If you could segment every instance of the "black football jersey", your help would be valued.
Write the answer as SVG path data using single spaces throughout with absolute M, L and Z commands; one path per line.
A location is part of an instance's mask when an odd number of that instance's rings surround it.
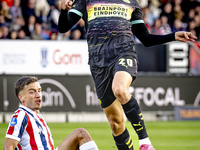
M 104 1 L 98 0 L 75 0 L 69 13 L 75 13 L 81 17 L 82 17 L 86 25 L 88 47 L 89 51 L 89 65 L 95 65 L 100 67 L 104 67 L 108 65 L 114 61 L 114 60 L 123 55 L 134 55 L 136 59 L 137 57 L 134 47 L 134 39 L 133 34 L 131 30 L 132 24 L 143 23 L 142 16 L 142 12 L 138 3 L 136 0 L 102 0 Z

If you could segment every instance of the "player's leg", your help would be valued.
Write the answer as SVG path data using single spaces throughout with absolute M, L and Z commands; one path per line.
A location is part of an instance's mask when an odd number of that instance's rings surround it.
M 144 144 L 148 144 L 150 145 L 151 143 L 148 137 L 142 116 L 141 111 L 136 99 L 134 97 L 133 98 L 129 92 L 129 88 L 132 82 L 135 78 L 137 71 L 137 62 L 134 58 L 130 59 L 130 57 L 126 58 L 126 57 L 119 59 L 119 63 L 116 64 L 115 69 L 115 73 L 113 81 L 112 88 L 114 94 L 118 101 L 121 103 L 126 116 L 131 123 L 133 127 L 138 135 L 139 139 L 139 143 L 140 145 Z M 122 61 L 123 59 L 123 63 Z
M 98 98 L 110 124 L 115 142 L 118 148 L 118 150 L 133 150 L 132 141 L 130 137 L 129 133 L 125 127 L 124 115 L 122 107 L 120 102 L 116 100 L 116 98 L 114 95 L 112 90 L 113 74 L 115 63 L 113 63 L 113 64 L 107 67 L 102 67 L 90 66 L 91 71 L 93 79 L 95 83 L 96 93 L 97 91 Z
M 90 135 L 86 130 L 82 128 L 77 128 L 79 129 L 74 130 L 71 134 L 67 136 L 57 148 L 56 150 L 79 150 L 77 149 L 84 150 L 98 150 L 97 146 Z
M 141 112 L 139 106 L 137 102 L 131 95 L 129 92 L 129 87 L 132 81 L 132 76 L 128 73 L 124 71 L 118 71 L 120 72 L 116 72 L 116 73 L 113 80 L 113 87 L 112 87 L 114 95 L 116 96 L 117 100 L 121 103 L 124 110 L 126 116 L 131 123 L 135 130 L 138 135 L 139 139 L 139 140 L 144 139 L 148 137 L 145 127 Z M 147 141 L 149 142 L 151 141 Z M 147 143 L 149 144 L 151 143 Z
M 119 101 L 115 100 L 111 105 L 103 109 L 107 117 L 110 124 L 110 126 L 112 130 L 113 135 L 116 145 L 118 148 L 118 150 L 133 150 L 133 146 L 131 137 L 130 136 L 128 131 L 125 126 L 124 114 L 123 111 L 121 104 Z

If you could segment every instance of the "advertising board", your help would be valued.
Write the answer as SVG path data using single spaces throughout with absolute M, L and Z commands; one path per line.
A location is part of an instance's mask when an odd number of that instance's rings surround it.
M 181 106 L 183 107 L 178 106 L 180 107 L 175 107 L 175 113 L 174 111 L 175 115 L 175 120 L 200 120 L 200 107 L 188 106 Z
M 195 75 L 200 75 L 200 41 L 196 41 L 195 43 L 191 43 L 192 46 L 190 48 L 190 72 L 194 74 Z
M 172 42 L 168 44 L 167 53 L 167 71 L 170 73 L 177 74 L 185 74 L 189 72 L 189 45 L 187 43 L 177 42 Z
M 89 75 L 90 73 L 88 62 L 88 54 L 87 43 L 85 40 L 81 41 L 50 41 L 52 42 L 46 41 L 12 41 L 12 42 L 4 40 L 5 41 L 0 41 L 0 74 L 34 74 L 47 75 L 45 74 L 52 75 L 63 75 L 70 74 Z
M 200 106 L 200 77 L 178 76 L 138 76 L 134 83 L 130 86 L 129 91 L 138 101 L 141 107 L 142 111 L 174 111 L 174 106 L 184 106 L 191 105 L 196 107 Z M 38 75 L 39 81 L 42 87 L 43 102 L 43 106 L 42 111 L 49 112 L 97 112 L 102 111 L 101 107 L 96 94 L 93 81 L 90 75 L 82 76 L 71 76 L 67 75 L 63 76 L 50 76 Z M 16 110 L 19 104 L 18 100 L 14 93 L 14 84 L 17 79 L 21 77 L 21 75 L 7 75 L 3 76 L 0 76 L 0 112 L 12 112 Z

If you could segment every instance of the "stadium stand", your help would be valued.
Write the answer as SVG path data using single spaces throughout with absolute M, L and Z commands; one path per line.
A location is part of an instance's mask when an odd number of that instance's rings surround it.
M 84 26 L 84 21 L 80 20 L 71 30 L 68 34 L 62 34 L 58 32 L 58 18 L 60 13 L 59 2 L 62 0 L 0 0 L 0 39 L 30 39 L 35 40 L 39 38 L 32 38 L 35 36 L 30 36 L 37 34 L 35 28 L 41 27 L 40 35 L 42 40 L 73 40 L 86 39 L 86 34 Z M 200 1 L 196 0 L 138 0 L 142 9 L 144 17 L 145 22 L 147 27 L 152 34 L 165 34 L 176 31 L 190 31 L 200 39 Z

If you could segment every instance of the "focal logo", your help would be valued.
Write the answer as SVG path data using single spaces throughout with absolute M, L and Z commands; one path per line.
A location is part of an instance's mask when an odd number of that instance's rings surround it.
M 70 103 L 72 108 L 75 109 L 76 107 L 76 105 L 71 95 L 68 91 L 62 84 L 57 81 L 52 79 L 47 78 L 45 79 L 40 79 L 39 82 L 41 84 L 51 84 L 58 87 L 62 92 L 58 91 L 56 93 L 54 90 L 53 92 L 49 86 L 46 91 L 42 91 L 42 93 L 45 99 L 44 98 L 43 106 L 63 106 L 64 104 L 62 91 L 64 94 L 66 96 Z M 53 101 L 54 99 L 54 103 Z
M 167 106 L 171 104 L 173 106 L 184 106 L 185 104 L 185 100 L 181 100 L 180 97 L 180 88 L 177 87 L 173 89 L 172 87 L 168 87 L 167 89 L 162 88 L 164 87 L 159 87 L 155 89 L 154 89 L 150 87 L 145 88 L 143 87 L 139 87 L 135 88 L 131 86 L 130 85 L 129 91 L 132 95 L 134 92 L 134 96 L 138 101 L 139 104 L 141 99 L 142 101 L 143 99 L 144 104 L 149 107 L 154 105 L 155 104 L 160 107 L 163 106 Z
M 41 57 L 42 55 L 41 65 L 45 68 L 46 67 L 48 63 L 47 56 L 48 52 L 47 47 L 46 49 L 45 47 L 41 49 Z

